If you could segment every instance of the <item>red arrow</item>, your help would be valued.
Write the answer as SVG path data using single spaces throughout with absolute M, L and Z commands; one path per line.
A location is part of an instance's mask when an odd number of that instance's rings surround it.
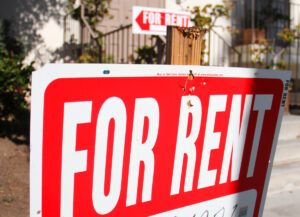
M 137 23 L 142 30 L 150 30 L 150 24 L 147 22 L 145 25 L 143 22 L 143 17 L 144 11 L 142 10 L 135 20 L 136 20 Z

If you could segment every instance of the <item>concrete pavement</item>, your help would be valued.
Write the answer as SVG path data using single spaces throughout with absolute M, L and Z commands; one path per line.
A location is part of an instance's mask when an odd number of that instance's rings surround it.
M 267 196 L 263 217 L 299 217 L 300 215 L 300 190 L 298 189 L 299 190 L 281 192 L 275 195 L 269 196 Z
M 300 115 L 285 115 L 283 118 L 279 136 L 279 140 L 284 140 L 282 141 L 288 140 L 292 140 L 300 137 Z
M 264 211 L 263 217 L 300 217 L 300 137 L 300 116 L 291 115 L 284 117 L 279 138 L 280 139 L 276 150 L 274 162 L 269 186 Z

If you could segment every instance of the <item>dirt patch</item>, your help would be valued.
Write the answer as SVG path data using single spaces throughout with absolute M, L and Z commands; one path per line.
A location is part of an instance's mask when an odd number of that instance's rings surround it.
M 0 138 L 0 217 L 29 217 L 29 147 L 25 145 L 17 145 L 10 140 L 6 138 Z

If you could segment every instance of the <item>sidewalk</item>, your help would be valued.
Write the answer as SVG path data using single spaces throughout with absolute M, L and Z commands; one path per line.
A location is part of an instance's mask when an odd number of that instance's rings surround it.
M 296 139 L 289 141 L 279 141 L 279 143 L 276 150 L 270 182 L 267 196 L 269 197 L 277 193 L 286 192 L 297 189 L 300 190 L 300 139 Z M 300 206 L 300 200 L 299 203 Z
M 290 163 L 296 162 L 300 162 L 300 138 L 296 138 L 298 139 L 286 140 L 279 140 L 278 143 L 276 150 L 275 155 L 273 166 L 278 166 Z
M 300 115 L 284 115 L 283 118 L 281 127 L 279 135 L 279 140 L 292 140 L 300 137 Z
M 300 116 L 292 115 L 287 115 L 289 116 L 284 116 L 275 155 L 268 191 L 264 211 L 263 217 L 299 217 L 300 209 L 300 136 Z

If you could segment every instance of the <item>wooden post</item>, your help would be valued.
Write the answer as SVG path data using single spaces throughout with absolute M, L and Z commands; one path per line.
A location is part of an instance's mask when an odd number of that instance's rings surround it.
M 290 94 L 292 87 L 291 89 L 290 86 L 288 91 L 286 100 L 284 110 L 284 115 L 290 115 L 290 111 L 289 107 L 290 101 Z
M 201 65 L 201 45 L 202 39 L 207 30 L 197 27 L 184 28 L 171 26 L 168 26 L 167 31 L 167 37 L 166 60 L 166 64 L 187 65 Z

